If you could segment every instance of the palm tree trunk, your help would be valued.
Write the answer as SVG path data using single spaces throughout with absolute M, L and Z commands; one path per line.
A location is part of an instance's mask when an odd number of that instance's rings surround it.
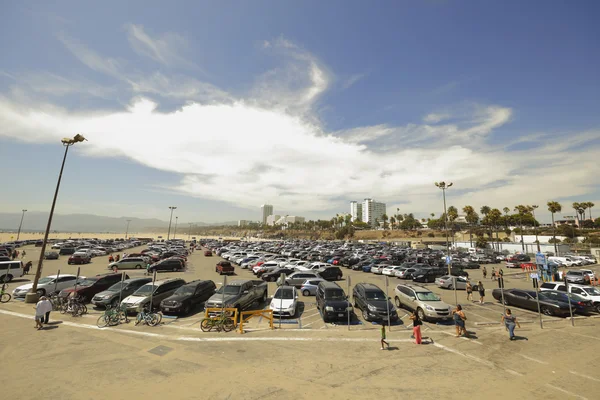
M 556 238 L 556 228 L 554 220 L 554 213 L 551 213 L 552 218 L 553 232 L 553 237 L 555 253 L 555 256 L 558 256 Z

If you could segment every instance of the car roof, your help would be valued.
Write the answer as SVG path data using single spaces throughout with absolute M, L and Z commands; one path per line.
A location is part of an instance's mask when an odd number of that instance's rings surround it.
M 77 277 L 76 275 L 70 274 L 62 274 L 58 275 L 51 275 L 45 276 L 48 278 L 65 277 Z
M 135 278 L 132 278 L 124 280 L 123 282 L 125 282 L 129 283 L 144 280 L 148 280 L 148 278 L 151 282 L 151 278 L 147 277 L 139 277 Z
M 376 284 L 368 283 L 359 283 L 355 286 L 361 286 L 367 291 L 381 291 L 382 289 L 375 285 Z
M 158 280 L 154 282 L 155 285 L 160 286 L 164 284 L 169 283 L 175 281 L 183 281 L 183 279 L 181 278 L 166 278 L 164 279 Z M 148 284 L 151 284 L 153 282 L 148 282 Z
M 333 282 L 325 281 L 319 282 L 319 286 L 321 286 L 325 289 L 341 289 L 341 288 L 337 283 Z
M 430 292 L 432 291 L 422 286 L 417 285 L 405 284 L 401 284 L 397 286 L 403 286 L 411 289 L 415 291 L 416 292 Z

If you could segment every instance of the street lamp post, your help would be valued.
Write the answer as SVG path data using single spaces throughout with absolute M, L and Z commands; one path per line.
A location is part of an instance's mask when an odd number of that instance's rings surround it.
M 125 235 L 125 240 L 127 240 L 128 234 L 129 225 L 131 221 L 129 218 L 128 220 L 126 220 L 127 223 Z
M 189 224 L 188 238 L 188 242 L 190 240 L 192 225 L 194 224 L 190 223 Z
M 536 205 L 532 205 L 531 208 L 532 213 L 534 221 L 533 220 L 534 226 L 534 230 L 536 239 L 537 249 L 538 252 L 541 252 L 541 250 L 538 236 L 537 221 L 535 217 L 535 209 L 536 209 L 540 206 Z
M 168 241 L 170 237 L 170 233 L 172 220 L 173 212 L 177 207 L 173 206 L 169 206 L 170 211 L 171 210 L 170 214 L 170 218 L 168 230 L 167 241 Z
M 22 210 L 22 215 L 19 226 L 17 235 L 17 239 L 15 240 L 19 241 L 20 234 L 23 222 L 25 212 L 27 212 L 27 210 L 25 209 Z
M 32 287 L 29 293 L 26 294 L 25 303 L 36 303 L 39 299 L 39 295 L 37 292 L 37 285 L 40 278 L 44 257 L 45 250 L 51 226 L 54 211 L 59 190 L 63 172 L 68 152 L 69 147 L 76 143 L 85 141 L 86 140 L 82 135 L 78 134 L 71 138 L 63 138 L 61 141 L 65 149 L 65 151 L 58 179 L 46 229 L 40 252 L 40 256 L 37 267 Z
M 173 237 L 175 240 L 177 227 L 178 221 L 178 216 L 176 216 L 176 220 L 174 230 L 174 235 Z
M 458 304 L 456 286 L 456 279 L 451 273 L 452 260 L 450 254 L 449 242 L 448 235 L 448 219 L 446 203 L 445 191 L 454 184 L 451 182 L 447 184 L 444 182 L 435 182 L 436 187 L 442 190 L 443 194 L 444 216 L 444 222 L 446 241 L 446 250 L 448 270 L 448 274 L 452 277 L 455 300 L 455 304 Z

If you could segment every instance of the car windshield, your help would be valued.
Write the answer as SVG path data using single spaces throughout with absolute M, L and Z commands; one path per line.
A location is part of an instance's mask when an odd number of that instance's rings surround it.
M 440 299 L 437 295 L 432 292 L 417 292 L 416 294 L 418 299 L 422 301 L 441 301 Z
M 280 287 L 275 293 L 273 297 L 275 299 L 292 299 L 294 298 L 294 294 L 292 289 L 291 288 L 287 288 L 281 289 Z
M 97 280 L 98 279 L 91 278 L 88 278 L 78 281 L 78 285 L 81 286 L 89 286 L 94 284 Z
M 364 294 L 366 294 L 366 298 L 369 300 L 385 300 L 386 298 L 385 293 L 382 291 L 368 291 Z
M 342 289 L 331 289 L 326 291 L 326 298 L 329 299 L 334 300 L 338 300 L 345 299 L 345 295 Z
M 599 290 L 596 288 L 585 288 L 584 291 L 588 294 L 594 296 L 600 296 L 600 290 Z
M 231 295 L 236 295 L 240 293 L 241 286 L 229 286 L 229 285 L 225 287 L 225 292 L 224 294 Z M 217 294 L 223 294 L 223 288 L 223 286 L 216 291 Z
M 55 278 L 45 277 L 40 279 L 39 278 L 38 284 L 44 284 L 49 283 L 55 280 L 53 279 Z
M 179 295 L 190 295 L 194 293 L 195 291 L 195 287 L 187 286 L 182 286 L 175 291 L 174 294 Z
M 118 282 L 107 289 L 107 291 L 114 291 L 112 292 L 120 291 L 122 286 L 124 289 L 127 285 L 127 283 L 123 282 Z
M 148 284 L 146 284 L 137 290 L 133 295 L 136 296 L 149 296 L 157 287 L 156 285 Z

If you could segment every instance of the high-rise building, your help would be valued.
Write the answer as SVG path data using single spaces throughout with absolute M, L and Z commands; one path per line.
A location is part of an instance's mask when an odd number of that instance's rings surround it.
M 386 204 L 377 202 L 372 199 L 365 199 L 362 204 L 362 221 L 374 227 L 378 226 L 378 223 L 382 222 L 382 217 L 386 212 Z
M 360 220 L 362 221 L 363 210 L 363 206 L 362 203 L 358 203 L 357 201 L 351 201 L 350 204 L 350 209 L 351 221 L 354 222 Z
M 263 225 L 267 223 L 267 217 L 271 215 L 273 215 L 273 207 L 274 206 L 265 204 L 261 206 L 262 218 L 262 223 Z
M 279 215 L 272 215 L 274 214 L 267 216 L 266 221 L 265 219 L 265 224 L 270 226 L 274 226 L 276 223 L 276 222 L 280 220 L 281 216 Z

